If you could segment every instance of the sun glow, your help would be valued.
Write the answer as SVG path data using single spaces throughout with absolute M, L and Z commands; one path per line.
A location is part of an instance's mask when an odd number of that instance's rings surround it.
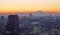
M 35 12 L 39 10 L 41 10 L 47 12 L 60 12 L 60 0 L 0 0 L 0 11 L 1 15 L 3 13 L 14 13 L 19 12 L 23 13 L 27 12 L 31 12 L 34 11 L 32 12 L 36 11 Z

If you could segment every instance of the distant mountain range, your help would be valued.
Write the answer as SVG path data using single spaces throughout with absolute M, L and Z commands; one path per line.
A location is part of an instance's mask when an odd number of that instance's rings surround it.
M 60 14 L 51 13 L 47 13 L 42 11 L 36 11 L 38 12 L 28 13 L 18 13 L 20 12 L 16 13 L 16 15 L 23 16 L 29 16 L 29 14 L 32 14 L 32 16 L 49 16 L 50 14 L 56 16 L 60 16 Z M 2 15 L 3 16 L 9 16 L 7 15 Z M 1 16 L 1 15 L 0 15 L 0 16 Z
M 23 14 L 17 13 L 17 14 L 21 16 L 29 16 L 29 14 L 32 14 L 32 16 L 48 16 L 50 14 L 40 11 L 36 11 L 38 12 L 28 13 Z

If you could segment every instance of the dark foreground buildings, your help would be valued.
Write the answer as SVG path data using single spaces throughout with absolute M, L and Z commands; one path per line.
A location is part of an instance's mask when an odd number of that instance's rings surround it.
M 5 27 L 5 35 L 20 35 L 19 26 L 19 17 L 16 15 L 9 15 L 8 18 L 8 22 L 6 26 Z
M 0 19 L 0 35 L 4 35 L 4 16 L 1 16 Z
M 5 17 L 3 16 L 0 17 L 0 35 L 60 35 L 60 16 L 56 17 L 58 16 L 54 17 L 50 15 L 51 16 L 43 16 L 37 17 L 33 17 L 31 13 L 29 16 L 29 17 L 24 16 L 22 17 L 18 17 L 18 15 L 10 15 L 6 17 L 8 17 L 5 22 Z M 8 19 L 8 20 L 7 21 L 7 19 Z M 6 24 L 5 25 L 5 23 L 6 23 Z

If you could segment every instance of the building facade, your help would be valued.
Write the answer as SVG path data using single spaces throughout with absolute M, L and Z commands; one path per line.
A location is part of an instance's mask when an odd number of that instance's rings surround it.
M 8 18 L 8 22 L 6 26 L 5 27 L 5 35 L 20 35 L 19 23 L 19 17 L 16 15 L 9 15 Z

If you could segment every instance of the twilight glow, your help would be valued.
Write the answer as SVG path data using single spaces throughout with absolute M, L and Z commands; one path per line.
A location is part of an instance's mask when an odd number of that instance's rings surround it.
M 41 10 L 47 12 L 60 12 L 60 0 L 0 0 L 0 14 L 7 13 L 11 13 L 22 12 L 23 13 L 28 12 Z

